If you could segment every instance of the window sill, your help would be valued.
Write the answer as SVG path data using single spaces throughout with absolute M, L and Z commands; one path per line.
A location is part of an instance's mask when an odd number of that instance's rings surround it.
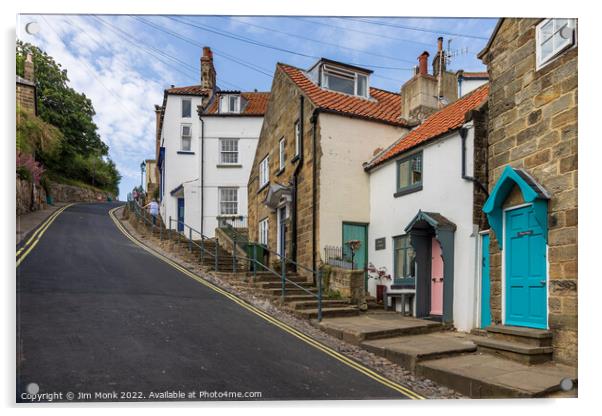
M 217 164 L 216 167 L 219 168 L 242 168 L 242 164 Z
M 196 153 L 192 151 L 177 151 L 177 154 L 189 155 L 193 155 Z
M 275 173 L 276 176 L 280 176 L 285 170 L 285 167 L 282 168 Z
M 396 198 L 409 194 L 420 191 L 424 188 L 423 187 L 421 183 L 420 185 L 404 188 L 397 191 L 393 196 Z
M 263 185 L 258 189 L 257 194 L 258 194 L 263 191 L 263 190 L 269 186 L 269 180 L 267 183 Z

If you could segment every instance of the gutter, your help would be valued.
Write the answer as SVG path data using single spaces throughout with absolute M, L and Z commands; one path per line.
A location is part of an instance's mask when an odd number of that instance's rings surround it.
M 317 180 L 317 164 L 316 160 L 317 154 L 317 122 L 320 109 L 316 108 L 313 112 L 310 120 L 312 124 L 312 153 L 313 151 L 312 160 L 312 269 L 316 271 L 316 247 L 317 243 L 316 228 L 316 223 L 317 211 L 316 207 L 317 203 L 317 188 L 316 184 Z
M 205 126 L 203 118 L 200 114 L 199 119 L 201 123 L 201 134 L 200 143 L 201 147 L 200 156 L 200 202 L 200 221 L 201 219 L 200 227 L 200 232 L 202 237 L 204 234 L 204 152 L 204 126 Z

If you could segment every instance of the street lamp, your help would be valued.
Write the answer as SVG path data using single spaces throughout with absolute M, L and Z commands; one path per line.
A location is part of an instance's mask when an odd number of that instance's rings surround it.
M 143 177 L 145 170 L 146 166 L 146 162 L 144 161 L 140 164 L 141 176 L 141 190 L 143 190 Z

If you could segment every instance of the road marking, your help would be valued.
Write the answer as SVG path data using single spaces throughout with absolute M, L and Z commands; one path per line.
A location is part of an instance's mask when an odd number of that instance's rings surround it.
M 68 208 L 76 204 L 72 203 L 58 210 L 49 217 L 35 232 L 30 239 L 26 242 L 22 248 L 17 251 L 16 256 L 18 257 L 21 252 L 25 250 L 21 256 L 17 259 L 16 264 L 17 268 L 38 243 L 43 235 L 60 214 Z
M 228 298 L 237 304 L 299 339 L 378 382 L 398 392 L 411 399 L 420 400 L 426 398 L 401 385 L 381 375 L 314 339 L 285 323 L 269 315 L 265 312 L 242 299 L 224 290 L 212 283 L 200 277 L 161 254 L 143 244 L 134 237 L 121 225 L 114 212 L 121 207 L 117 207 L 109 211 L 109 215 L 117 227 L 128 239 L 141 248 L 196 281 Z

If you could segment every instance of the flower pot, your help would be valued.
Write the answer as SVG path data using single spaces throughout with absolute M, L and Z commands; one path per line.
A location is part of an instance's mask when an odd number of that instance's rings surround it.
M 377 284 L 376 287 L 376 299 L 377 303 L 383 302 L 384 300 L 384 294 L 386 286 L 386 285 Z

